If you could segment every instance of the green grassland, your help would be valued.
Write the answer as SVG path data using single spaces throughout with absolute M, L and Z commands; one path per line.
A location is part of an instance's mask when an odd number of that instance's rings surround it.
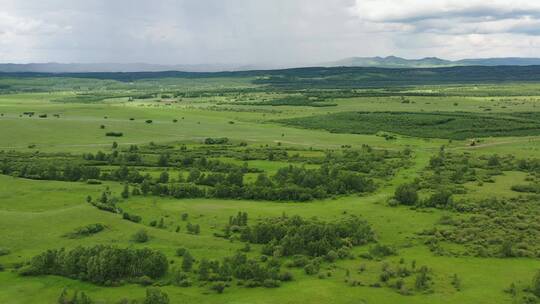
M 459 73 L 440 69 L 444 81 L 425 80 L 425 76 L 415 74 L 408 83 L 388 71 L 388 84 L 350 70 L 319 81 L 320 72 L 307 71 L 204 75 L 160 75 L 144 78 L 140 75 L 83 75 L 62 77 L 6 75 L 0 77 L 0 205 L 0 252 L 0 303 L 56 303 L 63 288 L 86 293 L 97 303 L 117 303 L 122 299 L 144 299 L 146 286 L 126 281 L 113 287 L 58 275 L 24 275 L 20 273 L 35 256 L 50 249 L 111 245 L 121 248 L 151 248 L 166 255 L 170 271 L 152 283 L 168 294 L 171 303 L 534 303 L 538 301 L 528 289 L 540 266 L 539 193 L 516 191 L 515 185 L 540 185 L 540 83 L 522 81 L 522 71 L 505 83 L 486 77 L 457 81 Z M 285 266 L 294 257 L 277 255 L 282 270 L 291 272 L 293 280 L 275 288 L 241 286 L 234 278 L 221 294 L 210 289 L 213 283 L 197 279 L 195 272 L 188 274 L 194 282 L 189 288 L 171 284 L 172 270 L 183 262 L 176 249 L 186 248 L 195 259 L 195 270 L 203 259 L 220 259 L 245 251 L 248 257 L 259 260 L 265 245 L 253 243 L 245 250 L 246 241 L 221 236 L 231 217 L 240 212 L 247 212 L 250 226 L 266 219 L 297 215 L 332 223 L 354 214 L 367 222 L 376 235 L 374 241 L 350 247 L 349 257 L 321 263 L 318 275 L 308 275 L 303 268 Z M 254 185 L 262 172 L 274 179 L 285 168 L 301 168 L 307 176 L 329 166 L 373 180 L 374 187 L 368 191 L 346 191 L 304 201 L 218 197 L 212 195 L 180 198 L 167 194 L 130 195 L 120 198 L 124 187 L 141 189 L 141 182 L 109 177 L 126 165 L 155 181 L 168 171 L 171 184 L 186 180 L 195 167 L 185 159 L 202 157 L 226 168 L 198 167 L 203 174 L 225 175 L 244 167 L 244 185 Z M 32 173 L 28 167 L 53 165 L 63 172 L 66 163 L 100 169 L 102 174 L 94 184 L 84 179 L 46 178 Z M 402 278 L 402 289 L 392 286 L 399 278 L 381 281 L 382 272 L 413 264 L 429 268 L 429 288 L 415 288 L 416 273 Z M 419 198 L 416 204 L 395 203 L 396 189 L 409 183 L 417 186 Z M 119 212 L 106 212 L 87 202 L 87 195 L 95 201 L 108 189 Z M 100 223 L 105 230 L 88 236 L 73 238 L 67 236 L 81 227 Z M 396 249 L 392 255 L 368 257 L 376 243 Z M 144 228 L 150 239 L 142 243 L 134 241 L 133 235 Z M 499 245 L 512 241 L 511 255 L 500 256 Z M 450 190 L 451 198 L 441 203 L 433 196 Z M 122 212 L 141 216 L 139 223 L 123 219 Z M 104 152 L 108 160 L 90 159 L 84 155 Z M 186 223 L 200 226 L 200 233 L 189 233 Z M 224 144 L 208 144 L 207 139 L 228 138 Z M 120 137 L 105 136 L 107 132 L 122 132 Z M 196 185 L 208 192 L 216 186 Z M 128 155 L 141 157 L 138 161 L 127 160 Z M 165 154 L 169 163 L 159 162 Z M 357 83 L 369 78 L 365 86 Z

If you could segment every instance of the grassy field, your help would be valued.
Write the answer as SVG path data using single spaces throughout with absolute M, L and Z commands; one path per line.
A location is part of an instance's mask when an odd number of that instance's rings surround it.
M 135 81 L 132 88 L 124 81 L 83 79 L 32 79 L 0 79 L 0 83 L 11 85 L 13 91 L 0 95 L 0 160 L 14 162 L 16 170 L 0 175 L 0 248 L 8 252 L 0 256 L 0 303 L 55 303 L 63 288 L 85 292 L 97 303 L 116 303 L 124 298 L 141 300 L 147 287 L 132 283 L 109 287 L 62 276 L 21 276 L 18 270 L 35 256 L 47 250 L 104 244 L 127 248 L 153 248 L 165 254 L 172 268 L 182 263 L 182 257 L 175 255 L 178 248 L 187 248 L 199 263 L 203 258 L 218 260 L 242 250 L 246 242 L 217 236 L 238 211 L 249 213 L 249 224 L 286 214 L 333 222 L 349 215 L 356 215 L 367 221 L 375 233 L 376 243 L 396 248 L 396 254 L 372 259 L 365 257 L 375 243 L 351 247 L 351 257 L 321 264 L 323 276 L 309 275 L 301 268 L 291 268 L 294 279 L 276 288 L 248 288 L 231 282 L 222 294 L 211 291 L 209 282 L 197 281 L 190 287 L 180 287 L 165 283 L 171 274 L 155 282 L 176 303 L 521 303 L 534 297 L 527 289 L 540 266 L 540 252 L 506 257 L 473 255 L 469 244 L 438 240 L 442 253 L 434 250 L 423 231 L 449 228 L 440 219 L 450 217 L 457 220 L 488 214 L 482 202 L 494 198 L 501 200 L 524 199 L 529 209 L 508 219 L 519 222 L 522 213 L 539 214 L 538 195 L 512 191 L 513 185 L 538 182 L 540 174 L 530 165 L 525 169 L 517 165 L 520 160 L 532 161 L 539 158 L 540 142 L 539 124 L 540 84 L 526 83 L 412 86 L 389 90 L 359 90 L 351 97 L 323 97 L 328 106 L 273 104 L 267 101 L 307 92 L 278 91 L 252 82 L 253 77 L 233 78 L 222 77 L 195 79 L 165 78 Z M 94 185 L 85 181 L 50 180 L 21 175 L 21 163 L 75 160 L 81 163 L 83 153 L 126 151 L 133 144 L 144 150 L 139 170 L 156 180 L 164 170 L 174 179 L 180 173 L 186 179 L 191 167 L 179 165 L 184 154 L 207 155 L 208 159 L 255 170 L 244 177 L 245 183 L 254 183 L 260 171 L 272 176 L 291 165 L 317 171 L 330 155 L 362 150 L 365 144 L 382 153 L 396 153 L 405 149 L 411 151 L 410 164 L 397 168 L 390 174 L 377 177 L 374 171 L 364 175 L 375 180 L 376 188 L 364 193 L 343 193 L 303 202 L 289 200 L 221 199 L 212 197 L 180 198 L 164 195 L 132 195 L 117 202 L 122 211 L 142 216 L 141 223 L 124 220 L 120 214 L 103 211 L 86 202 L 87 195 L 97 199 L 108 186 L 113 196 L 119 196 L 126 182 L 109 179 Z M 447 184 L 454 189 L 453 201 L 476 205 L 476 209 L 463 212 L 451 207 L 389 204 L 398 186 L 412 183 L 421 185 L 421 199 Z M 403 284 L 413 291 L 408 295 L 380 281 L 381 268 L 409 265 L 412 261 L 429 269 L 431 283 L 429 289 L 415 290 L 415 275 L 403 278 Z M 464 174 L 490 174 L 484 181 L 454 177 L 456 164 L 433 167 L 433 157 L 441 153 L 441 145 L 448 155 L 464 155 L 469 167 Z M 79 227 L 98 223 L 105 225 L 105 231 L 82 238 L 65 237 Z M 169 145 L 167 152 L 176 163 L 162 166 L 153 164 L 161 152 L 155 145 Z M 222 150 L 204 145 L 205 138 L 228 138 Z M 182 214 L 189 214 L 189 223 L 200 225 L 200 234 L 188 234 Z M 141 229 L 148 231 L 149 241 L 144 243 L 133 242 L 133 234 Z M 258 157 L 271 149 L 288 151 L 284 158 Z M 252 243 L 247 256 L 259 259 L 263 245 Z M 103 171 L 121 168 L 122 162 L 111 161 L 98 164 Z M 428 123 L 441 116 L 453 125 L 438 124 L 436 129 Z M 78 97 L 83 93 L 110 97 L 90 99 Z M 441 176 L 441 186 L 425 176 Z M 489 160 L 494 154 L 502 158 L 495 166 Z M 155 228 L 150 222 L 163 219 L 164 226 Z M 106 136 L 105 132 L 123 132 L 121 137 Z M 341 165 L 347 161 L 335 158 L 328 163 Z M 459 289 L 452 284 L 456 274 L 460 280 Z M 39 87 L 39 92 L 28 92 L 26 87 Z M 516 286 L 515 294 L 506 291 L 512 284 Z M 292 257 L 279 257 L 283 265 Z M 138 99 L 145 91 L 150 93 L 148 98 Z M 458 129 L 463 135 L 450 133 Z M 315 94 L 331 94 L 323 90 Z

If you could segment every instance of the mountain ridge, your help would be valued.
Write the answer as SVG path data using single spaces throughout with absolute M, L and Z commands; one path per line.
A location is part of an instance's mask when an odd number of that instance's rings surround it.
M 374 57 L 351 57 L 331 62 L 324 63 L 324 66 L 334 67 L 337 66 L 362 67 L 404 68 L 426 68 L 441 67 L 464 66 L 517 66 L 540 65 L 540 58 L 515 57 L 476 58 L 456 60 L 448 60 L 435 57 L 428 57 L 417 59 L 407 59 L 400 57 L 393 56 L 381 57 L 378 56 Z
M 377 57 L 351 57 L 329 62 L 303 66 L 285 66 L 220 64 L 171 64 L 173 65 L 142 63 L 58 63 L 54 62 L 42 63 L 26 63 L 22 64 L 12 63 L 0 63 L 0 72 L 9 73 L 80 73 L 153 72 L 177 71 L 186 72 L 226 72 L 258 70 L 268 70 L 311 67 L 364 67 L 387 68 L 430 68 L 464 66 L 519 66 L 540 65 L 540 58 L 514 57 L 484 58 L 478 58 L 455 60 L 448 60 L 435 57 L 428 57 L 417 59 L 408 59 L 395 56 Z

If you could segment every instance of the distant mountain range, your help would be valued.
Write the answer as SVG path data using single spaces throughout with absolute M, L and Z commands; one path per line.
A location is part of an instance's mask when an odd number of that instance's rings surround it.
M 23 72 L 52 73 L 76 73 L 99 72 L 153 72 L 170 71 L 203 72 L 240 71 L 273 69 L 280 68 L 288 68 L 283 66 L 242 65 L 226 64 L 206 64 L 184 65 L 167 65 L 140 63 L 35 63 L 21 64 L 5 63 L 0 65 L 0 72 L 18 73 Z M 519 66 L 540 65 L 540 58 L 522 58 L 518 57 L 496 58 L 469 59 L 457 60 L 456 61 L 441 59 L 436 57 L 428 57 L 420 59 L 409 59 L 393 56 L 386 57 L 353 57 L 331 62 L 316 64 L 313 66 L 330 67 L 366 67 L 389 68 L 429 68 L 463 66 Z
M 455 61 L 442 59 L 435 57 L 428 57 L 420 59 L 409 59 L 393 56 L 386 57 L 353 57 L 323 64 L 324 66 L 333 67 L 339 66 L 356 67 L 370 67 L 393 68 L 425 68 L 442 67 L 465 66 L 517 66 L 540 65 L 540 58 L 522 58 L 518 57 L 496 58 L 464 59 Z

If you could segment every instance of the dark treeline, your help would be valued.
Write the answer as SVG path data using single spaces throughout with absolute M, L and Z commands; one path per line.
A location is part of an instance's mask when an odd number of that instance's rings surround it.
M 60 79 L 65 77 L 70 78 L 113 80 L 127 82 L 145 79 L 176 78 L 184 78 L 193 79 L 223 77 L 257 77 L 253 82 L 257 84 L 268 85 L 275 88 L 288 89 L 325 88 L 348 88 L 398 86 L 437 84 L 490 83 L 528 81 L 540 81 L 540 68 L 536 66 L 459 66 L 457 67 L 431 68 L 400 68 L 350 67 L 314 67 L 273 70 L 244 71 L 230 72 L 187 72 L 175 71 L 153 72 L 130 72 L 56 73 L 17 72 L 9 73 L 0 73 L 1 78 L 11 77 L 24 78 L 43 78 Z
M 115 285 L 124 280 L 134 279 L 146 276 L 152 279 L 156 279 L 162 277 L 167 272 L 168 266 L 167 258 L 161 252 L 150 249 L 133 249 L 129 248 L 125 249 L 107 246 L 98 245 L 93 247 L 78 247 L 71 250 L 48 250 L 34 257 L 31 261 L 29 265 L 21 269 L 20 273 L 24 275 L 58 275 L 90 282 L 101 285 Z

